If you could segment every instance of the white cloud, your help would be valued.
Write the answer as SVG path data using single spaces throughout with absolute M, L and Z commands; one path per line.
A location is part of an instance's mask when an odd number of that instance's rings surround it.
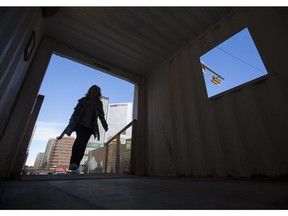
M 36 122 L 36 129 L 33 137 L 33 141 L 48 141 L 50 137 L 51 138 L 55 138 L 60 135 L 66 126 L 66 123 L 53 122 L 49 122 L 40 121 Z

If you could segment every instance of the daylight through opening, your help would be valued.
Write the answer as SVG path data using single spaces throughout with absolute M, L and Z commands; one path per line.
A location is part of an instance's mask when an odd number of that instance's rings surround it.
M 200 57 L 200 61 L 205 82 L 207 93 L 209 98 L 213 96 L 217 95 L 221 93 L 237 87 L 266 75 L 267 72 L 259 54 L 251 36 L 248 29 L 246 28 L 241 31 L 214 48 Z
M 100 121 L 98 120 L 100 139 L 95 139 L 93 135 L 90 137 L 78 170 L 81 173 L 103 173 L 108 169 L 111 173 L 115 172 L 115 142 L 112 142 L 108 149 L 103 144 L 132 121 L 134 93 L 134 84 L 68 59 L 57 55 L 53 54 L 51 58 L 39 91 L 39 95 L 44 95 L 44 100 L 36 122 L 33 134 L 27 152 L 28 156 L 25 163 L 25 174 L 66 174 L 68 170 L 72 147 L 76 137 L 76 133 L 74 131 L 69 138 L 66 134 L 60 141 L 56 139 L 62 132 L 68 124 L 75 107 L 79 99 L 85 96 L 89 88 L 93 85 L 97 85 L 101 88 L 103 109 L 109 129 L 106 133 Z M 120 172 L 128 172 L 130 160 L 132 128 L 130 127 L 120 135 Z M 106 157 L 106 152 L 109 155 L 107 162 Z M 106 170 L 103 169 L 106 164 Z

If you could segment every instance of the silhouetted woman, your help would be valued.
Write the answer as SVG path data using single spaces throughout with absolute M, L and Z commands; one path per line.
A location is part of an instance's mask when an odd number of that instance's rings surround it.
M 69 125 L 65 129 L 58 139 L 61 139 L 65 133 L 70 136 L 73 131 L 76 131 L 76 138 L 73 145 L 72 150 L 72 154 L 71 154 L 69 170 L 76 170 L 79 166 L 84 154 L 88 141 L 93 133 L 95 139 L 100 139 L 99 130 L 97 119 L 99 118 L 103 127 L 107 132 L 108 128 L 108 125 L 105 119 L 105 115 L 103 109 L 101 90 L 97 85 L 92 85 L 89 89 L 85 97 L 81 98 L 78 102 L 70 119 Z

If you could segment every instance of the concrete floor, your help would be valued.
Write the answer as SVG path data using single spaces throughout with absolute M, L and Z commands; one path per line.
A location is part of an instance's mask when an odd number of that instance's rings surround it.
M 65 210 L 76 209 L 82 210 L 89 209 L 123 210 L 127 209 L 140 210 L 173 210 L 213 209 L 214 210 L 225 209 L 239 210 L 243 209 L 248 210 L 255 209 L 259 210 L 266 209 L 274 209 L 288 210 L 288 178 L 253 178 L 249 179 L 243 178 L 232 178 L 164 177 L 143 177 L 111 175 L 89 175 L 37 176 L 23 176 L 22 180 L 18 180 L 0 181 L 0 209 L 26 209 L 30 210 L 39 209 L 44 210 L 61 209 Z

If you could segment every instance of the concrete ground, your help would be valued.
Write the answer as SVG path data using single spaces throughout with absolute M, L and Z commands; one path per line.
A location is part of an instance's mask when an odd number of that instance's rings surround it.
M 201 209 L 224 210 L 228 209 L 233 210 L 250 210 L 254 209 L 261 210 L 273 209 L 288 210 L 288 177 L 276 178 L 227 178 L 197 177 L 143 177 L 119 175 L 69 175 L 57 176 L 53 175 L 39 176 L 25 176 L 20 180 L 16 180 L 0 181 L 0 209 L 6 209 L 15 210 L 22 209 L 33 210 L 37 209 L 46 210 L 66 210 L 75 209 L 84 210 L 88 209 L 97 210 L 103 209 L 108 210 L 123 210 L 127 209 L 136 210 L 190 210 Z

